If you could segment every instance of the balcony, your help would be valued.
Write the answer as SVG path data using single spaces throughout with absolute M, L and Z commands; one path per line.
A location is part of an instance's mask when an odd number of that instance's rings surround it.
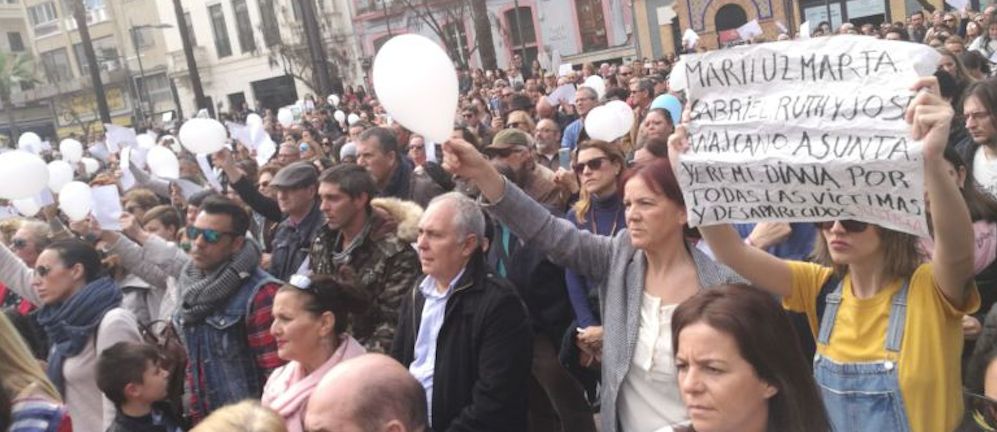
M 91 25 L 107 21 L 109 20 L 107 9 L 102 7 L 103 8 L 89 9 L 86 11 L 87 23 Z M 77 24 L 75 19 L 72 15 L 64 18 L 64 24 L 67 31 L 73 31 L 77 29 Z
M 189 74 L 184 50 L 180 50 L 170 51 L 168 55 L 170 69 L 173 77 L 187 77 Z M 210 59 L 206 47 L 198 46 L 193 49 L 194 56 L 200 75 L 202 82 L 206 83 L 210 82 Z

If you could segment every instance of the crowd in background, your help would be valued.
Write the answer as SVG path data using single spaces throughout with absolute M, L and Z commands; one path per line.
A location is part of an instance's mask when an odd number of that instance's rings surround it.
M 993 278 L 997 248 L 997 135 L 997 83 L 988 79 L 997 40 L 997 5 L 981 12 L 916 12 L 907 23 L 816 28 L 813 35 L 854 34 L 929 44 L 944 54 L 912 119 L 923 143 L 932 237 L 922 239 L 858 221 L 741 224 L 690 230 L 673 165 L 683 148 L 682 94 L 668 89 L 675 57 L 589 64 L 568 72 L 548 71 L 515 55 L 505 70 L 458 70 L 460 101 L 448 142 L 433 142 L 396 123 L 368 89 L 347 87 L 337 98 L 304 97 L 292 122 L 279 118 L 276 110 L 236 107 L 217 116 L 233 130 L 258 120 L 274 146 L 271 158 L 232 132 L 226 148 L 200 158 L 179 144 L 170 128 L 139 129 L 179 159 L 179 177 L 161 178 L 131 159 L 125 168 L 117 153 L 92 152 L 110 136 L 79 137 L 101 163 L 96 171 L 79 164 L 74 177 L 93 186 L 116 185 L 123 211 L 116 227 L 102 226 L 93 215 L 73 221 L 52 203 L 35 214 L 0 221 L 0 341 L 0 427 L 15 431 L 412 431 L 643 431 L 994 430 L 997 411 L 997 314 L 987 314 L 997 297 Z M 595 107 L 622 100 L 633 109 L 633 129 L 612 143 L 588 137 L 585 118 Z M 56 149 L 39 152 L 48 161 L 62 158 Z M 853 398 L 849 394 L 878 394 L 883 399 Z

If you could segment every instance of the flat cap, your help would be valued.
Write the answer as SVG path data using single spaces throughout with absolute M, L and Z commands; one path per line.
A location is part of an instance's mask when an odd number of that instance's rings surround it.
M 517 146 L 524 146 L 529 147 L 531 144 L 531 138 L 524 132 L 518 129 L 512 128 L 508 128 L 500 131 L 494 136 L 491 143 L 487 147 L 487 149 L 505 149 Z
M 307 162 L 295 162 L 279 170 L 270 183 L 271 186 L 279 188 L 296 188 L 305 187 L 317 183 L 318 175 L 318 171 L 316 167 Z

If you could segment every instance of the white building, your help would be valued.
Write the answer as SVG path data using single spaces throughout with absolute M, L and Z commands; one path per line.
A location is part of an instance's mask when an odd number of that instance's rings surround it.
M 252 109 L 275 108 L 287 105 L 314 93 L 304 81 L 294 77 L 303 65 L 307 66 L 308 58 L 303 37 L 301 20 L 297 0 L 181 0 L 189 29 L 193 37 L 194 55 L 205 95 L 216 109 L 227 111 L 245 103 Z M 319 0 L 317 11 L 330 63 L 339 66 L 339 78 L 347 84 L 359 80 L 358 51 L 352 31 L 350 0 Z M 167 32 L 166 41 L 171 74 L 174 79 L 184 115 L 192 116 L 196 111 L 187 65 L 179 32 Z M 176 26 L 173 0 L 157 0 L 160 15 L 166 23 Z M 282 56 L 281 52 L 302 52 L 306 54 Z

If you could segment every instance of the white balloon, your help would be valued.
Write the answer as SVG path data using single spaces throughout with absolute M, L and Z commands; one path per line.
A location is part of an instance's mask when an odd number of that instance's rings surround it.
M 285 107 L 278 110 L 277 119 L 280 124 L 284 127 L 289 127 L 294 124 L 294 117 L 292 112 L 289 108 Z
M 35 196 L 47 186 L 49 174 L 45 163 L 38 155 L 22 150 L 15 150 L 0 154 L 0 198 L 13 200 Z
M 99 162 L 95 159 L 87 157 L 83 157 L 85 158 L 81 158 L 80 162 L 83 163 L 86 174 L 90 176 L 94 175 L 98 171 L 100 166 Z
M 62 156 L 62 159 L 70 163 L 78 163 L 83 156 L 83 144 L 77 140 L 69 138 L 71 139 L 63 139 L 59 145 L 59 150 Z
M 445 142 L 451 134 L 458 101 L 458 79 L 452 61 L 440 45 L 426 37 L 414 34 L 403 34 L 392 38 L 382 46 L 374 61 L 373 82 L 378 99 L 395 121 L 432 141 Z
M 137 143 L 139 148 L 150 149 L 156 145 L 155 137 L 151 136 L 147 134 L 142 134 L 137 136 Z
M 85 219 L 90 212 L 92 197 L 90 186 L 85 183 L 77 181 L 73 181 L 65 185 L 60 191 L 58 195 L 59 209 L 69 217 L 73 221 L 79 221 Z
M 630 132 L 635 122 L 635 115 L 633 109 L 625 102 L 616 100 L 608 103 L 605 105 L 616 113 L 620 119 L 619 130 L 617 131 L 621 136 Z
M 610 107 L 606 106 L 598 106 L 590 111 L 586 116 L 584 124 L 585 131 L 591 138 L 608 142 L 612 142 L 626 133 L 622 131 L 621 123 L 623 122 L 617 111 Z
M 74 176 L 74 169 L 69 163 L 63 160 L 56 160 L 49 163 L 47 167 L 49 172 L 48 187 L 53 193 L 57 193 L 67 184 L 73 180 Z
M 347 120 L 346 119 L 346 115 L 343 111 L 339 110 L 338 110 L 334 112 L 334 117 L 337 122 L 342 123 Z
M 41 210 L 41 206 L 35 197 L 31 197 L 14 200 L 12 202 L 13 206 L 17 209 L 19 213 L 26 217 L 33 217 Z
M 348 123 L 349 125 L 353 125 L 361 120 L 361 119 L 358 115 L 354 113 L 350 113 L 348 117 Z
M 197 118 L 189 120 L 182 125 L 179 131 L 179 139 L 181 144 L 189 151 L 196 154 L 209 154 L 214 153 L 222 149 L 225 145 L 227 137 L 227 131 L 224 125 L 213 119 L 206 119 Z
M 146 161 L 152 174 L 165 179 L 179 179 L 179 162 L 175 154 L 165 147 L 157 146 L 150 149 L 146 157 Z
M 40 153 L 41 147 L 41 140 L 39 136 L 33 132 L 25 132 L 19 136 L 17 148 L 21 150 L 27 151 L 36 154 Z
M 330 94 L 327 98 L 327 103 L 333 107 L 338 107 L 340 100 L 339 96 L 334 94 Z
M 245 124 L 248 126 L 260 125 L 264 124 L 262 119 L 258 114 L 254 113 L 249 113 L 251 114 L 247 115 Z
M 583 82 L 582 86 L 591 88 L 596 91 L 599 101 L 604 97 L 606 88 L 605 83 L 601 76 L 596 75 L 592 75 Z

